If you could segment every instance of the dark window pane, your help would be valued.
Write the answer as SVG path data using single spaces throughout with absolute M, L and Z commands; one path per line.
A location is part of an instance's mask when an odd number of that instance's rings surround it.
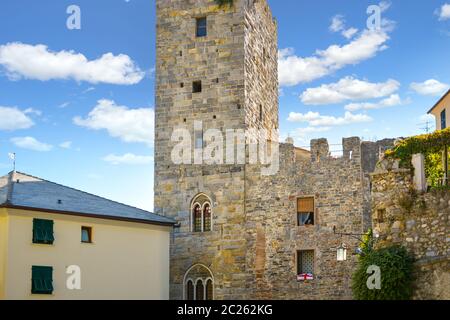
M 198 280 L 196 284 L 196 300 L 205 300 L 204 297 L 204 286 L 202 281 L 200 280 Z
M 194 286 L 192 281 L 188 281 L 187 283 L 186 294 L 186 299 L 190 301 L 194 300 Z
M 202 92 L 202 82 L 200 81 L 196 81 L 194 82 L 193 83 L 193 93 L 198 93 Z
M 207 282 L 206 289 L 206 300 L 213 300 L 213 284 L 212 280 L 208 280 Z
M 446 110 L 444 109 L 441 113 L 441 130 L 446 129 Z
M 208 204 L 206 205 L 205 206 L 203 215 L 204 221 L 204 231 L 207 232 L 211 231 L 211 208 L 209 204 Z
M 202 232 L 202 214 L 201 209 L 199 205 L 196 205 L 194 208 L 193 219 L 194 217 L 194 232 Z
M 202 18 L 198 18 L 196 21 L 196 36 L 199 37 L 203 37 L 207 36 L 207 21 L 206 17 Z

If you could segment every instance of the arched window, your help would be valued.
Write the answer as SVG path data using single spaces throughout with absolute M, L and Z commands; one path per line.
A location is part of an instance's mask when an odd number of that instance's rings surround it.
M 190 301 L 194 300 L 194 285 L 192 280 L 190 280 L 187 282 L 186 289 L 186 299 Z
M 212 210 L 211 201 L 208 197 L 203 194 L 201 194 L 194 198 L 192 208 L 191 218 L 192 224 L 192 232 L 208 232 L 212 231 Z
M 193 230 L 195 232 L 202 232 L 202 212 L 201 208 L 199 204 L 197 204 L 194 206 L 193 219 L 194 220 L 193 223 L 194 223 Z
M 206 288 L 206 300 L 213 300 L 213 283 L 211 279 L 209 279 L 208 281 L 207 279 Z
M 199 279 L 196 284 L 196 300 L 205 300 L 204 297 L 204 288 L 203 281 Z
M 209 268 L 202 264 L 196 264 L 188 269 L 184 276 L 183 282 L 184 286 L 184 293 L 183 298 L 186 300 L 214 300 L 214 276 Z M 195 279 L 194 281 L 191 279 Z
M 204 205 L 203 214 L 203 226 L 204 232 L 207 232 L 211 231 L 211 207 L 209 203 L 207 203 Z

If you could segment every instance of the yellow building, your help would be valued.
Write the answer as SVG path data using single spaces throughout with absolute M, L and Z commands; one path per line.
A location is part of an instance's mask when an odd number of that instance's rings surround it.
M 149 212 L 115 202 L 22 173 L 12 172 L 6 176 L 0 178 L 0 299 L 169 299 L 169 256 L 170 234 L 174 224 L 172 220 Z
M 436 120 L 436 130 L 442 130 L 448 128 L 450 125 L 450 89 L 429 111 L 428 113 L 434 115 Z

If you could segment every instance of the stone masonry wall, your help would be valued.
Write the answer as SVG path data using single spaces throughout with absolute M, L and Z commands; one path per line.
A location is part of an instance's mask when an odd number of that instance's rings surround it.
M 249 298 L 263 299 L 348 299 L 352 297 L 350 287 L 351 275 L 356 263 L 356 257 L 350 253 L 358 247 L 358 241 L 351 238 L 341 238 L 333 233 L 334 226 L 341 232 L 363 233 L 363 193 L 369 190 L 363 190 L 362 179 L 360 142 L 358 138 L 343 139 L 344 149 L 344 157 L 336 159 L 329 156 L 327 141 L 323 139 L 312 141 L 310 158 L 296 158 L 296 150 L 293 145 L 283 144 L 280 149 L 281 158 L 280 169 L 278 175 L 263 177 L 260 173 L 260 168 L 256 166 L 248 166 L 246 170 L 246 208 L 247 258 L 247 269 L 251 275 L 249 284 Z M 311 281 L 297 282 L 296 252 L 299 250 L 315 250 L 315 279 Z M 315 197 L 315 226 L 297 226 L 297 198 Z M 349 247 L 349 256 L 347 262 L 337 262 L 336 250 L 343 241 Z
M 415 286 L 414 299 L 450 299 L 450 227 L 449 223 L 450 211 L 450 192 L 446 191 L 420 194 L 413 191 L 412 171 L 403 169 L 387 171 L 381 171 L 372 175 L 372 198 L 373 226 L 381 235 L 377 246 L 401 245 L 407 248 L 413 255 L 415 259 Z
M 201 121 L 203 133 L 210 129 L 218 129 L 225 138 L 227 129 L 272 128 L 278 127 L 277 46 L 276 27 L 265 0 L 235 0 L 233 6 L 218 6 L 214 0 L 157 0 L 156 122 L 155 133 L 155 212 L 175 218 L 181 225 L 174 233 L 171 246 L 171 299 L 183 299 L 183 278 L 189 268 L 196 264 L 201 264 L 209 268 L 214 274 L 215 299 L 236 299 L 245 297 L 248 275 L 245 270 L 246 241 L 245 234 L 245 165 L 174 165 L 171 159 L 171 152 L 177 143 L 171 141 L 172 132 L 178 128 L 187 129 L 194 139 L 194 121 Z M 209 197 L 213 208 L 212 231 L 204 233 L 193 233 L 191 229 L 191 210 L 192 200 L 201 193 Z M 207 36 L 199 38 L 195 34 L 196 18 L 207 17 Z M 202 81 L 202 93 L 192 93 L 193 81 Z M 259 105 L 263 106 L 263 116 L 260 115 Z

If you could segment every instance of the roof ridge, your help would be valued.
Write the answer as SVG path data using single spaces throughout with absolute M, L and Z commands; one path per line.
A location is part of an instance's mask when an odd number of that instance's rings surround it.
M 121 205 L 138 210 L 155 215 L 168 219 L 171 219 L 165 216 L 152 212 L 133 206 L 116 201 L 109 199 L 81 190 L 71 187 L 67 186 L 48 180 L 35 176 L 25 173 L 17 171 L 16 173 L 17 173 L 46 182 L 59 186 L 73 190 L 79 192 L 98 198 L 104 200 Z M 12 185 L 11 188 L 12 190 Z

